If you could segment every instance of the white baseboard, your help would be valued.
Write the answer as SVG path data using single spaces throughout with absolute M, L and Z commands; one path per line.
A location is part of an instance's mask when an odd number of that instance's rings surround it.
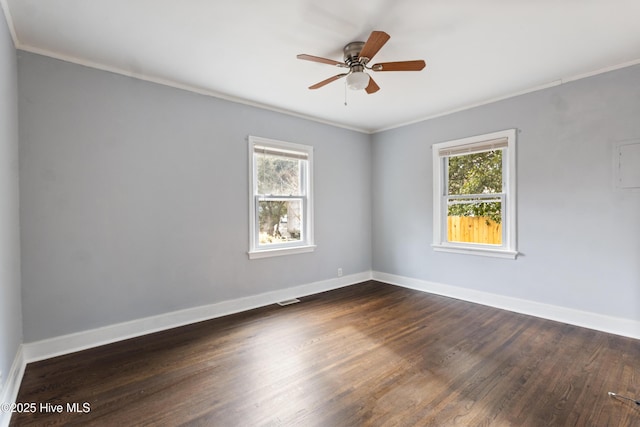
M 443 284 L 408 277 L 373 271 L 372 278 L 378 281 L 435 294 L 515 312 L 555 321 L 636 339 L 640 339 L 640 321 L 610 316 L 532 301 Z
M 373 279 L 378 281 L 511 311 L 623 336 L 640 339 L 640 322 L 628 319 L 614 317 L 495 294 L 386 273 L 366 271 L 361 273 L 307 284 L 204 306 L 196 307 L 66 335 L 35 342 L 23 344 L 19 356 L 24 364 L 156 332 L 244 311 L 289 299 L 313 294 L 343 287 Z M 6 380 L 10 385 L 11 374 Z
M 279 290 L 203 306 L 186 309 L 89 330 L 24 344 L 24 359 L 26 363 L 37 361 L 115 342 L 160 331 L 240 312 L 276 303 L 288 299 L 310 295 L 363 282 L 371 279 L 371 271 L 360 273 Z
M 16 400 L 26 364 L 24 357 L 23 344 L 18 349 L 18 350 L 4 384 L 2 388 L 2 393 L 0 393 L 0 404 L 7 403 L 11 404 L 16 402 Z M 8 426 L 12 415 L 10 411 L 8 412 L 0 410 L 0 427 L 4 427 Z

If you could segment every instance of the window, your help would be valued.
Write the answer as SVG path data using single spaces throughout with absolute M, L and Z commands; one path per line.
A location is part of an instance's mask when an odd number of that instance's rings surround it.
M 249 258 L 257 258 L 313 251 L 315 247 L 313 243 L 312 163 L 313 147 L 249 136 L 250 180 L 251 184 L 250 199 L 250 243 Z
M 515 156 L 515 129 L 503 131 L 446 142 L 433 145 L 434 197 L 433 250 L 510 258 L 517 258 L 516 243 Z

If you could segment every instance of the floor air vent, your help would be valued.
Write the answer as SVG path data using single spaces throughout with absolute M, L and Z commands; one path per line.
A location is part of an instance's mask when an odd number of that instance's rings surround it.
M 276 303 L 281 306 L 285 306 L 297 303 L 301 302 L 300 301 L 300 300 L 296 298 L 294 298 L 286 300 Z

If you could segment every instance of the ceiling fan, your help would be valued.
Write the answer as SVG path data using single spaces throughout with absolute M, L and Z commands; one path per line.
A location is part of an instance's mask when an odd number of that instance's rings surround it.
M 342 68 L 349 68 L 348 72 L 342 73 L 329 78 L 313 85 L 308 89 L 317 89 L 346 76 L 347 85 L 350 89 L 357 90 L 365 89 L 368 94 L 376 93 L 380 88 L 365 70 L 370 70 L 375 72 L 382 71 L 421 71 L 426 65 L 424 60 L 419 60 L 379 63 L 369 66 L 368 64 L 371 60 L 390 38 L 388 34 L 382 31 L 373 31 L 366 42 L 357 41 L 347 44 L 343 49 L 345 61 L 341 62 L 330 59 L 304 54 L 297 55 L 298 59 L 322 63 L 336 66 Z

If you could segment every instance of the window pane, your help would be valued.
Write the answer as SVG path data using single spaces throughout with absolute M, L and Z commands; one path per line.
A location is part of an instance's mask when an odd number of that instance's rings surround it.
M 449 157 L 445 158 L 448 163 L 448 194 L 453 195 L 476 194 L 490 194 L 502 192 L 502 150 L 495 150 L 485 152 Z
M 259 227 L 259 241 L 260 245 L 301 241 L 302 219 L 302 200 L 296 199 L 294 200 L 275 200 L 259 201 L 258 211 Z
M 464 242 L 473 243 L 502 245 L 502 204 L 501 199 L 497 198 L 486 199 L 476 198 L 464 199 L 448 199 L 448 206 L 447 231 L 447 240 L 451 242 Z
M 287 158 L 273 155 L 263 154 L 255 154 L 256 158 L 258 189 L 258 194 L 273 195 L 300 195 L 301 187 L 301 164 L 302 160 Z

